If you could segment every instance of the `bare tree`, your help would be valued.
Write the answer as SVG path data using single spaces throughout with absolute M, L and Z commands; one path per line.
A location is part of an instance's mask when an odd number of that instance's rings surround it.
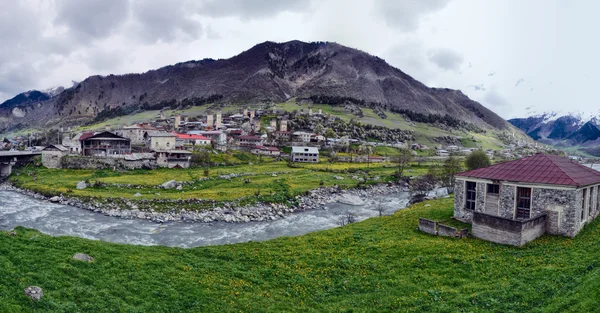
M 381 200 L 379 200 L 376 205 L 375 208 L 375 209 L 378 213 L 378 214 L 380 217 L 384 215 L 385 210 L 384 208 Z
M 341 226 L 343 226 L 356 222 L 356 217 L 354 213 L 347 211 L 346 212 L 339 216 L 338 219 L 338 224 Z
M 397 172 L 396 174 L 398 178 L 404 177 L 403 176 L 403 174 L 404 170 L 410 161 L 412 161 L 413 157 L 412 152 L 410 149 L 406 148 L 398 148 L 399 154 L 393 158 L 393 160 L 398 166 Z

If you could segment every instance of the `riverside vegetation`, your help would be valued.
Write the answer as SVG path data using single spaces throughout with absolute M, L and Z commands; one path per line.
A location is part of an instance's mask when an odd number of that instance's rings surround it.
M 228 311 L 259 312 L 307 311 L 360 312 L 411 311 L 416 312 L 589 312 L 597 310 L 597 300 L 600 296 L 599 261 L 600 227 L 598 220 L 591 223 L 574 239 L 545 235 L 521 248 L 494 244 L 473 238 L 457 239 L 433 236 L 417 231 L 418 217 L 438 220 L 451 220 L 453 201 L 448 198 L 423 202 L 389 216 L 379 217 L 337 228 L 296 237 L 281 238 L 268 241 L 187 249 L 122 245 L 69 237 L 51 237 L 30 229 L 16 228 L 16 237 L 0 231 L 0 312 L 224 312 Z M 38 303 L 23 296 L 23 289 L 31 284 L 44 288 L 44 296 Z M 86 253 L 96 259 L 89 264 L 70 259 L 76 253 Z M 454 226 L 464 227 L 452 220 Z

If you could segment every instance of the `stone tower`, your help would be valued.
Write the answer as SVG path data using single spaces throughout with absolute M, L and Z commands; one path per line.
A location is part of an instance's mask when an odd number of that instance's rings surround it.
M 313 115 L 313 111 L 312 108 L 313 107 L 309 108 L 308 115 L 311 116 Z
M 164 110 L 161 110 L 160 113 L 160 120 L 164 120 L 162 121 L 166 120 L 166 116 Z
M 215 129 L 220 129 L 222 125 L 222 112 L 220 111 L 219 110 L 216 114 L 216 118 Z
M 321 115 L 322 115 L 322 110 L 320 107 L 318 110 L 318 114 Z
M 270 120 L 270 127 L 274 129 L 275 131 L 277 127 L 277 119 L 274 118 Z
M 175 117 L 174 127 L 175 129 L 179 129 L 181 124 L 181 116 L 180 114 L 176 114 Z
M 248 110 L 246 107 L 243 111 L 243 115 L 244 117 L 248 116 Z
M 249 112 L 250 114 L 250 119 L 251 121 L 254 120 L 255 116 L 255 112 L 254 110 Z
M 287 120 L 282 120 L 280 123 L 280 131 L 282 132 L 286 132 L 287 130 Z
M 206 118 L 206 124 L 207 128 L 211 128 L 212 130 L 213 126 L 213 116 L 212 114 L 208 114 Z

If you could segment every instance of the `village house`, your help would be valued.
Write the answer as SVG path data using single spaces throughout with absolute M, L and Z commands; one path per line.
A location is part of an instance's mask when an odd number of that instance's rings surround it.
M 134 124 L 136 125 L 127 126 L 122 128 L 121 133 L 122 136 L 130 139 L 132 145 L 145 145 L 145 139 L 144 135 L 149 131 L 157 131 L 156 128 L 148 124 Z
M 306 143 L 310 142 L 311 137 L 311 133 L 301 131 L 297 131 L 293 133 L 292 132 L 292 137 L 293 141 L 302 142 L 306 142 Z
M 157 165 L 161 167 L 176 168 L 189 168 L 192 152 L 185 150 L 153 150 L 156 160 Z
M 292 150 L 290 154 L 290 159 L 294 162 L 318 163 L 319 159 L 319 149 L 316 147 L 308 147 L 302 146 L 304 147 L 292 147 Z
M 272 133 L 272 137 L 273 136 L 275 140 L 277 140 L 285 142 L 289 142 L 290 140 L 291 133 L 288 131 L 276 131 Z
M 152 131 L 148 131 L 144 136 L 146 140 L 146 146 L 152 150 L 168 150 L 175 149 L 176 145 L 176 136 L 172 133 L 168 132 Z
M 201 146 L 210 146 L 211 144 L 211 139 L 208 138 L 201 135 L 195 134 L 187 134 L 173 133 L 176 137 L 176 142 L 180 142 L 184 145 Z
M 47 168 L 61 168 L 61 159 L 69 153 L 69 148 L 65 147 L 66 146 L 55 144 L 57 145 L 50 145 L 46 147 L 42 150 L 42 164 Z
M 472 236 L 494 242 L 519 246 L 533 240 L 544 233 L 574 237 L 585 225 L 596 217 L 600 211 L 600 172 L 560 156 L 539 153 L 528 157 L 466 172 L 457 175 L 454 190 L 454 218 L 472 223 Z
M 274 156 L 278 156 L 280 155 L 280 151 L 279 149 L 275 147 L 258 146 L 251 148 L 251 152 L 252 154 L 261 155 Z
M 94 156 L 105 157 L 111 155 L 118 155 L 131 153 L 131 148 L 130 139 L 123 137 L 107 131 L 105 131 L 89 136 L 82 136 L 79 140 L 81 143 L 82 155 L 87 156 Z
M 242 147 L 250 147 L 259 146 L 263 145 L 263 140 L 261 137 L 249 135 L 238 136 L 237 141 L 238 145 Z

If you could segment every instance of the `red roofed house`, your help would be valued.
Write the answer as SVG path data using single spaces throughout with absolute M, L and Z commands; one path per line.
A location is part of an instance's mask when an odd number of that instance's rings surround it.
M 531 241 L 546 232 L 553 234 L 574 237 L 586 223 L 593 220 L 600 211 L 600 172 L 560 156 L 539 153 L 532 156 L 465 172 L 457 175 L 454 190 L 455 199 L 454 218 L 472 223 L 472 232 L 473 236 L 494 242 L 519 246 Z
M 173 133 L 176 137 L 176 142 L 181 142 L 185 145 L 193 145 L 210 146 L 211 144 L 211 139 L 208 138 L 201 135 L 195 134 L 187 134 Z

